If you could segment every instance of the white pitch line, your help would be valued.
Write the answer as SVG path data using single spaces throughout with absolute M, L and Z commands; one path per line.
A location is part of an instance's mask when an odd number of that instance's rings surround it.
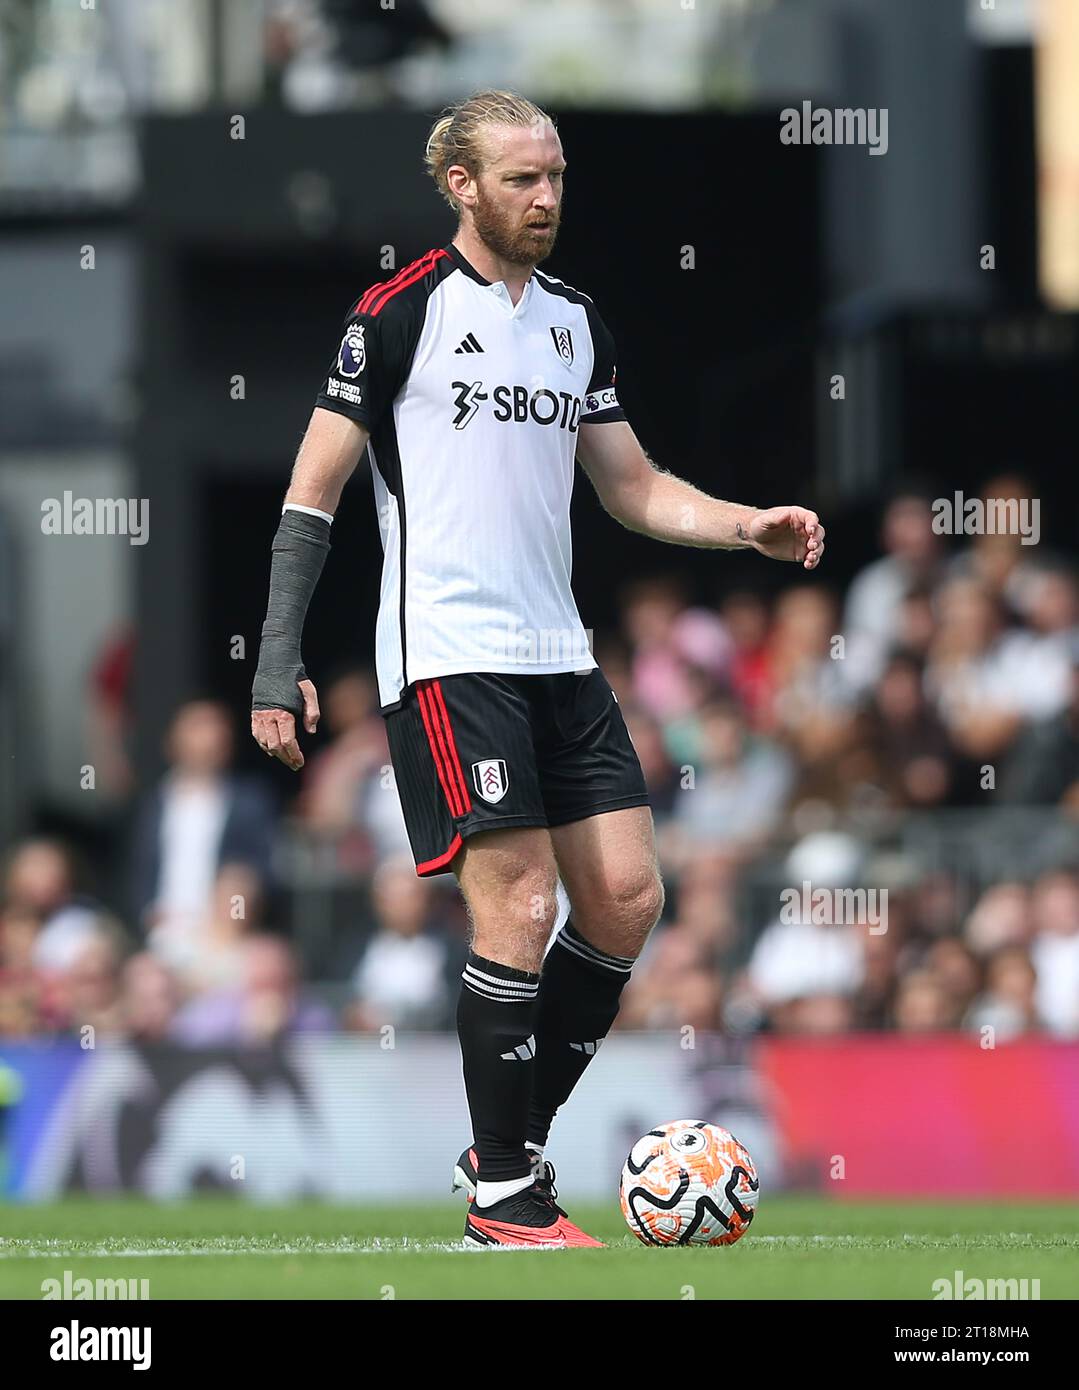
M 175 1244 L 132 1247 L 120 1245 L 70 1246 L 51 1244 L 47 1247 L 10 1240 L 0 1241 L 0 1260 L 31 1259 L 163 1258 L 336 1255 L 367 1255 L 417 1253 L 477 1253 L 477 1247 L 458 1242 L 420 1242 L 403 1240 L 395 1243 L 359 1243 L 256 1245 L 235 1244 L 199 1245 L 178 1248 Z M 483 1253 L 522 1251 L 540 1253 L 534 1246 L 487 1247 Z
M 177 1258 L 267 1256 L 298 1256 L 339 1254 L 356 1255 L 395 1253 L 384 1249 L 359 1247 L 342 1251 L 314 1249 L 266 1248 L 255 1249 L 241 1248 L 212 1248 L 198 1247 L 189 1249 L 157 1248 L 77 1249 L 54 1251 L 50 1250 L 26 1249 L 14 1251 L 0 1251 L 0 1261 L 22 1259 L 67 1259 L 72 1260 L 106 1258 Z M 434 1250 L 463 1250 L 464 1246 L 447 1245 L 426 1247 Z
M 0 1261 L 17 1259 L 194 1258 L 231 1258 L 249 1256 L 370 1255 L 425 1253 L 477 1253 L 477 1247 L 455 1242 L 402 1238 L 322 1241 L 310 1239 L 276 1242 L 261 1238 L 233 1241 L 223 1238 L 187 1245 L 171 1240 L 134 1245 L 116 1240 L 87 1245 L 50 1239 L 43 1242 L 17 1238 L 0 1238 Z M 755 1246 L 859 1248 L 884 1252 L 890 1247 L 880 1239 L 861 1235 L 832 1233 L 795 1235 L 751 1234 L 738 1246 L 744 1250 Z M 1032 1233 L 999 1233 L 988 1245 L 982 1237 L 968 1237 L 958 1233 L 947 1236 L 908 1234 L 885 1238 L 886 1242 L 902 1242 L 905 1246 L 936 1250 L 956 1249 L 987 1250 L 1028 1245 L 1039 1238 Z M 481 1253 L 505 1253 L 524 1250 L 538 1253 L 533 1246 L 488 1247 Z M 609 1248 L 637 1248 L 636 1242 L 616 1241 Z M 1075 1239 L 1058 1241 L 1059 1245 L 1071 1247 Z

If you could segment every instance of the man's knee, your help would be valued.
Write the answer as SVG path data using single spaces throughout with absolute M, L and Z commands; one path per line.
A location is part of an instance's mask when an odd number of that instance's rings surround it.
M 557 915 L 557 870 L 549 847 L 537 842 L 536 836 L 507 837 L 499 843 L 486 846 L 482 857 L 474 854 L 471 865 L 466 861 L 459 876 L 473 926 L 473 950 L 478 954 L 518 968 L 537 971 Z
M 630 872 L 623 872 L 607 883 L 597 884 L 582 903 L 574 902 L 572 916 L 575 928 L 597 948 L 617 955 L 636 957 L 662 914 L 665 898 L 663 883 L 654 863 Z
M 638 935 L 642 946 L 661 916 L 665 901 L 665 894 L 661 878 L 657 869 L 653 865 L 629 887 L 623 916 L 628 930 Z

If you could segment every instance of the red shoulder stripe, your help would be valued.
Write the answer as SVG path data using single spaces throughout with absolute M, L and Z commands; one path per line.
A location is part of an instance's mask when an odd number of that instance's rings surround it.
M 373 298 L 379 293 L 394 285 L 416 266 L 418 262 L 414 261 L 401 269 L 397 274 L 388 281 L 378 282 L 366 290 L 358 302 L 353 312 L 365 312 Z M 421 259 L 425 259 L 434 253 L 429 252 Z
M 376 295 L 396 284 L 418 264 L 414 261 L 402 269 L 393 277 L 389 281 L 377 283 L 366 290 L 352 312 L 365 312 Z M 428 256 L 434 253 L 428 252 Z
M 440 249 L 433 253 L 430 260 L 423 258 L 415 264 L 415 268 L 400 282 L 386 288 L 384 292 L 372 302 L 367 312 L 373 315 L 380 313 L 390 299 L 395 295 L 413 283 L 423 278 L 441 258 L 449 258 L 444 250 Z
M 389 281 L 379 282 L 367 289 L 354 308 L 353 312 L 366 312 L 373 298 L 398 283 L 422 261 L 426 261 L 436 253 L 432 250 L 417 260 L 410 263 L 404 267 L 393 277 Z
M 420 278 L 434 265 L 436 261 L 447 254 L 443 249 L 430 251 L 405 267 L 388 282 L 381 282 L 369 288 L 360 299 L 352 312 L 377 313 L 384 302 L 400 289 Z M 376 300 L 382 300 L 375 308 Z

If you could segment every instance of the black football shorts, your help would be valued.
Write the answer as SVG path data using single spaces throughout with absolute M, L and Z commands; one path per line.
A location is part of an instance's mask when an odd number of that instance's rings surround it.
M 452 871 L 452 861 L 467 837 L 488 829 L 534 826 L 557 826 L 615 809 L 650 804 L 644 777 L 614 692 L 598 667 L 583 674 L 512 675 L 491 673 L 456 674 L 416 681 L 404 690 L 401 705 L 384 715 L 394 771 L 418 875 L 425 876 Z

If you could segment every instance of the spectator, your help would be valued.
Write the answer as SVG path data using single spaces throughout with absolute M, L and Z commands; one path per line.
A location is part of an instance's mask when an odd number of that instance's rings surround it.
M 1035 999 L 1038 1013 L 1053 1034 L 1070 1038 L 1079 1036 L 1079 877 L 1070 871 L 1056 870 L 1039 877 L 1032 894 L 1033 935 L 1031 957 L 1037 976 Z
M 640 762 L 648 790 L 651 805 L 656 817 L 665 817 L 671 813 L 680 792 L 680 772 L 671 762 L 664 742 L 663 729 L 655 719 L 642 709 L 630 706 L 623 710 L 626 726 Z
M 954 873 L 940 869 L 919 873 L 915 882 L 910 885 L 909 904 L 909 936 L 922 943 L 927 943 L 945 936 L 961 934 L 963 925 L 960 885 Z M 969 943 L 977 954 L 981 954 L 977 945 L 972 939 Z
M 934 975 L 945 995 L 949 1020 L 948 1027 L 958 1027 L 980 991 L 982 980 L 982 971 L 978 959 L 966 944 L 957 938 L 949 937 L 935 942 L 925 955 L 924 964 Z
M 714 703 L 732 703 L 731 697 L 722 691 L 715 680 L 705 670 L 693 665 L 687 665 L 682 672 L 682 682 L 686 706 L 683 713 L 666 718 L 661 725 L 662 738 L 667 756 L 673 765 L 683 770 L 680 781 L 684 780 L 685 767 L 699 765 L 703 756 L 702 715 Z
M 179 1007 L 179 994 L 175 977 L 152 953 L 145 951 L 132 956 L 124 965 L 121 977 L 121 1004 L 124 1032 L 132 1042 L 155 1044 L 171 1040 L 173 1024 Z
M 633 649 L 632 672 L 634 698 L 649 714 L 663 722 L 690 713 L 699 702 L 699 683 L 695 677 L 699 672 L 721 687 L 728 682 L 734 646 L 720 619 L 708 609 L 687 607 L 681 582 L 671 576 L 637 581 L 625 590 L 622 622 Z
M 1002 881 L 988 887 L 978 900 L 964 927 L 964 938 L 976 956 L 984 959 L 1005 945 L 1027 946 L 1031 939 L 1033 931 L 1030 894 L 1026 885 L 1015 881 Z
M 845 924 L 821 924 L 800 920 L 791 923 L 774 922 L 764 930 L 754 950 L 747 971 L 748 982 L 765 1009 L 775 1019 L 787 1003 L 816 996 L 852 997 L 864 982 L 864 961 L 860 928 Z
M 702 848 L 688 860 L 678 878 L 675 899 L 676 912 L 671 927 L 684 931 L 688 937 L 698 944 L 705 960 L 713 964 L 731 958 L 737 952 L 739 923 L 735 911 L 734 897 L 737 878 L 735 867 L 730 858 L 722 849 L 711 852 Z
M 893 1014 L 895 987 L 899 970 L 901 934 L 890 912 L 887 932 L 875 934 L 866 933 L 862 938 L 863 972 L 861 984 L 854 998 L 854 1015 L 851 1025 L 860 1029 L 875 1030 L 890 1027 Z
M 768 607 L 760 595 L 744 591 L 729 594 L 720 604 L 720 617 L 733 645 L 730 672 L 731 690 L 746 711 L 749 723 L 754 728 L 763 727 L 768 717 L 772 702 L 771 674 L 768 657 L 768 635 L 770 620 Z
M 33 949 L 39 927 L 39 919 L 23 907 L 0 912 L 0 1037 L 28 1036 L 45 1030 L 48 1026 L 42 987 L 33 963 Z
M 330 1032 L 334 1022 L 331 1012 L 319 1002 L 309 999 L 299 988 L 297 964 L 288 943 L 279 938 L 261 933 L 245 939 L 242 949 L 242 975 L 240 985 L 207 992 L 189 1001 L 176 1018 L 175 1036 L 186 1045 L 205 1046 L 265 1045 L 293 1035 Z
M 456 977 L 464 962 L 459 952 L 453 950 L 448 935 L 432 924 L 434 885 L 416 875 L 411 858 L 386 861 L 373 875 L 372 894 L 376 928 L 367 944 L 353 977 L 354 1001 L 348 1020 L 351 1027 L 368 1032 L 387 1024 L 403 1028 L 449 1028 L 456 1001 Z
M 927 584 L 915 584 L 904 597 L 899 605 L 897 623 L 892 646 L 893 650 L 906 653 L 925 664 L 936 632 L 935 589 Z
M 767 739 L 749 733 L 741 710 L 732 700 L 714 702 L 700 712 L 701 764 L 695 771 L 694 784 L 680 792 L 663 846 L 667 863 L 678 870 L 685 865 L 690 855 L 708 847 L 724 849 L 729 855 L 744 855 L 761 842 L 778 821 L 790 789 L 792 770 L 788 756 L 779 746 Z
M 917 659 L 905 653 L 896 653 L 889 659 L 876 683 L 868 715 L 868 735 L 878 776 L 894 806 L 926 808 L 946 803 L 953 781 L 952 751 L 944 726 L 924 695 L 922 666 Z
M 1075 813 L 1079 812 L 1079 643 L 1075 644 L 1071 669 L 1070 696 L 1067 706 L 1057 715 L 1033 723 L 1022 732 L 1015 744 L 1001 779 L 1000 794 L 1002 800 L 1016 804 L 1033 805 L 1059 804 Z
M 625 991 L 618 1022 L 620 1028 L 651 1029 L 680 1029 L 688 1026 L 707 1031 L 719 1027 L 722 990 L 720 977 L 699 941 L 681 926 L 658 930 L 650 939 Z
M 1003 502 L 1014 524 L 991 533 L 988 528 L 973 537 L 972 543 L 951 565 L 951 576 L 969 579 L 986 590 L 1004 608 L 1015 614 L 1025 614 L 1027 607 L 1029 590 L 1045 564 L 1044 549 L 1025 543 L 1020 526 L 1023 509 L 1039 505 L 1028 480 L 1015 475 L 1000 475 L 988 480 L 981 490 L 980 500 L 987 505 L 992 503 L 995 511 Z M 1028 510 L 1028 518 L 1033 519 L 1033 512 Z
M 58 841 L 41 838 L 21 842 L 10 857 L 4 884 L 4 903 L 0 918 L 8 963 L 4 972 L 8 1006 L 23 1018 L 32 1017 L 38 1029 L 49 1031 L 90 1023 L 112 1030 L 109 976 L 115 974 L 124 939 L 120 926 L 97 901 L 76 891 L 75 861 L 69 849 Z
M 836 920 L 842 913 L 805 911 L 801 893 L 808 882 L 813 893 L 823 889 L 835 892 L 856 883 L 861 863 L 861 849 L 851 837 L 835 834 L 807 835 L 789 854 L 785 872 L 796 896 L 785 904 L 778 918 L 764 929 L 754 948 L 745 974 L 749 989 L 773 1027 L 786 1032 L 809 1018 L 821 1032 L 848 1025 L 853 1017 L 853 999 L 866 979 L 863 941 L 869 924 Z M 821 1005 L 819 1011 L 803 1008 L 800 1002 L 818 997 L 851 1001 L 850 1011 L 838 1005 Z
M 70 966 L 58 979 L 61 1011 L 68 1030 L 80 1038 L 84 1045 L 92 1046 L 104 1039 L 122 1035 L 124 1018 L 121 1002 L 120 970 L 121 966 L 121 939 L 117 932 L 102 930 L 81 946 Z
M 980 761 L 1003 755 L 1012 743 L 1025 720 L 1051 717 L 1065 708 L 1070 692 L 1070 666 L 1059 649 L 1032 646 L 1029 636 L 1004 629 L 1000 607 L 989 590 L 969 580 L 952 580 L 939 595 L 939 628 L 932 645 L 926 685 L 954 745 L 969 758 Z
M 849 1032 L 854 1024 L 854 1000 L 851 995 L 823 993 L 787 1000 L 773 1007 L 770 1020 L 772 1029 L 777 1033 L 816 1036 L 826 1036 Z
M 896 496 L 885 509 L 881 533 L 884 555 L 867 566 L 854 578 L 847 592 L 842 628 L 846 637 L 846 673 L 855 688 L 864 690 L 876 682 L 900 624 L 903 601 L 918 587 L 932 584 L 943 559 L 940 538 L 933 530 L 933 513 L 927 498 L 910 492 Z
M 102 909 L 95 901 L 76 892 L 74 860 L 70 851 L 58 841 L 42 838 L 28 840 L 17 846 L 9 862 L 4 885 L 5 911 L 33 918 L 38 923 L 33 942 L 33 962 L 36 970 L 54 974 L 69 968 L 77 954 L 96 934 Z
M 955 1027 L 957 1022 L 952 1001 L 943 982 L 932 969 L 923 968 L 911 971 L 899 979 L 894 1011 L 894 1026 L 900 1033 L 937 1033 Z
M 151 945 L 168 953 L 186 951 L 207 911 L 218 872 L 223 862 L 248 865 L 264 884 L 269 880 L 276 815 L 273 801 L 260 782 L 228 771 L 233 755 L 233 735 L 228 713 L 217 701 L 199 700 L 181 706 L 173 720 L 167 740 L 168 771 L 139 808 L 135 829 L 132 862 L 134 904 L 140 923 L 149 928 Z
M 173 968 L 188 990 L 192 992 L 235 985 L 239 982 L 243 967 L 243 940 L 260 925 L 262 896 L 259 875 L 250 865 L 242 864 L 223 864 L 216 878 L 207 911 L 196 932 L 175 944 L 171 952 L 159 947 L 157 953 Z
M 368 871 L 380 858 L 409 851 L 404 819 L 391 767 L 384 721 L 379 713 L 375 683 L 369 671 L 354 670 L 342 674 L 328 685 L 325 697 L 325 721 L 334 741 L 311 759 L 299 808 L 301 817 L 312 829 L 339 837 L 339 866 L 355 873 Z
M 853 730 L 854 708 L 851 687 L 844 670 L 845 660 L 838 659 L 843 650 L 836 644 L 837 624 L 834 599 L 819 587 L 800 586 L 786 590 L 779 598 L 769 644 L 769 666 L 774 692 L 772 714 L 773 728 L 787 739 L 799 759 L 810 768 L 818 761 L 828 761 L 849 744 Z
M 1023 946 L 1012 945 L 1002 947 L 991 955 L 985 966 L 985 990 L 973 1003 L 964 1021 L 964 1028 L 980 1033 L 987 1028 L 992 1030 L 993 1041 L 1005 1041 L 1039 1029 L 1041 1025 L 1036 1003 L 1037 976 L 1028 951 Z
M 1039 642 L 1057 649 L 1069 662 L 1077 649 L 1079 635 L 1079 592 L 1075 571 L 1059 564 L 1038 571 L 1025 589 L 1023 615 Z
M 74 867 L 70 853 L 58 842 L 42 838 L 24 841 L 16 846 L 9 857 L 4 876 L 3 890 L 5 906 L 12 911 L 24 910 L 42 922 L 70 901 L 74 892 Z

